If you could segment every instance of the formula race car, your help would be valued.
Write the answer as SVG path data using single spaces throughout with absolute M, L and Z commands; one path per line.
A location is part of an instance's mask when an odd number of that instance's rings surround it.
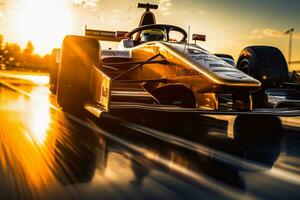
M 109 112 L 114 109 L 144 109 L 168 112 L 194 112 L 208 114 L 246 114 L 300 115 L 296 107 L 300 107 L 299 78 L 297 74 L 289 74 L 287 64 L 283 55 L 278 48 L 266 46 L 254 46 L 246 48 L 242 51 L 236 65 L 231 56 L 222 54 L 212 54 L 195 43 L 189 43 L 188 35 L 186 31 L 178 26 L 156 23 L 156 19 L 150 9 L 157 9 L 158 5 L 144 4 L 138 4 L 138 7 L 146 9 L 141 18 L 139 26 L 130 32 L 118 31 L 106 31 L 85 29 L 85 36 L 79 36 L 69 35 L 65 37 L 61 49 L 54 49 L 52 55 L 52 65 L 50 79 L 50 90 L 57 95 L 58 104 L 65 110 L 71 110 L 84 108 L 97 116 L 104 112 Z M 105 50 L 100 49 L 101 41 L 120 42 L 116 50 L 109 49 Z M 193 34 L 193 40 L 206 40 L 203 35 Z

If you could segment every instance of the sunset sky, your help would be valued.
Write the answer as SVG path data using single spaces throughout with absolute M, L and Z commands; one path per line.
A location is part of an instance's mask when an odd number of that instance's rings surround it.
M 200 44 L 205 48 L 216 53 L 227 53 L 231 54 L 236 58 L 243 48 L 250 45 L 272 45 L 281 49 L 286 56 L 288 53 L 288 36 L 283 34 L 286 29 L 295 28 L 292 60 L 300 60 L 300 0 L 253 0 L 249 1 L 241 0 L 152 0 L 75 0 L 0 0 L 0 33 L 4 34 L 6 40 L 12 42 L 17 42 L 24 46 L 28 40 L 32 41 L 36 48 L 36 53 L 44 54 L 50 52 L 53 47 L 59 47 L 62 39 L 65 34 L 84 34 L 84 24 L 93 29 L 116 30 L 124 30 L 129 31 L 137 26 L 143 10 L 135 8 L 138 2 L 147 2 L 159 4 L 160 6 L 159 10 L 154 11 L 157 16 L 158 23 L 168 23 L 180 26 L 186 29 L 190 26 L 193 33 L 207 34 L 207 42 Z M 300 69 L 300 65 L 293 65 L 296 67 Z

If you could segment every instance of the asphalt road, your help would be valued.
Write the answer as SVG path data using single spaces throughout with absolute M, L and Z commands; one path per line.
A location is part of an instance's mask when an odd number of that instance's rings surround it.
M 63 112 L 56 103 L 55 96 L 51 95 L 47 87 L 48 75 L 43 75 L 0 72 L 1 79 L 0 92 L 0 199 L 300 199 L 300 118 L 281 118 L 282 131 L 275 131 L 267 134 L 258 130 L 264 130 L 264 124 L 253 124 L 257 131 L 250 134 L 253 139 L 245 141 L 243 137 L 233 138 L 230 125 L 235 117 L 221 116 L 172 116 L 155 113 L 133 113 L 129 111 L 124 111 L 111 115 L 106 114 L 100 120 L 84 112 L 70 113 Z M 250 131 L 246 131 L 243 135 L 248 135 Z

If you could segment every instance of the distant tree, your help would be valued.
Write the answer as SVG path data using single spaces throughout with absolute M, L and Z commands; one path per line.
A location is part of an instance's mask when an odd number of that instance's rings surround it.
M 23 49 L 23 53 L 25 56 L 29 56 L 33 55 L 34 49 L 33 43 L 30 41 L 28 41 L 24 50 Z
M 32 63 L 34 48 L 34 46 L 32 42 L 30 41 L 28 41 L 25 48 L 23 50 L 22 55 L 20 60 L 22 67 L 31 67 Z
M 46 69 L 50 69 L 51 56 L 48 54 L 46 55 L 42 58 L 42 64 L 45 68 Z
M 4 63 L 6 66 L 6 68 L 11 68 L 18 67 L 20 65 L 21 53 L 21 49 L 19 45 L 15 43 L 7 43 L 5 44 L 4 59 L 2 60 L 6 61 Z
M 5 58 L 4 54 L 5 50 L 4 43 L 4 39 L 3 35 L 0 35 L 0 69 L 5 69 L 6 65 L 5 67 Z
M 4 38 L 3 35 L 0 34 L 0 47 L 2 48 L 4 42 Z
M 24 69 L 33 70 L 44 71 L 48 71 L 50 67 L 50 55 L 41 56 L 37 54 L 34 54 L 34 46 L 32 42 L 28 41 L 25 48 L 23 49 L 16 43 L 7 43 L 9 42 L 4 43 L 4 39 L 3 35 L 0 34 L 0 69 L 3 69 L 2 70 L 15 68 L 16 69 Z

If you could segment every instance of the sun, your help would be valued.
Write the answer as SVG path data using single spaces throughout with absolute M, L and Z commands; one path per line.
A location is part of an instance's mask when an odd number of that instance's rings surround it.
M 52 48 L 59 47 L 63 38 L 66 34 L 70 33 L 72 25 L 72 17 L 71 11 L 68 5 L 65 0 L 19 0 L 17 8 L 17 16 L 18 36 L 20 41 L 24 44 L 29 40 L 33 42 L 35 49 L 35 53 L 41 54 L 45 54 L 50 53 Z

